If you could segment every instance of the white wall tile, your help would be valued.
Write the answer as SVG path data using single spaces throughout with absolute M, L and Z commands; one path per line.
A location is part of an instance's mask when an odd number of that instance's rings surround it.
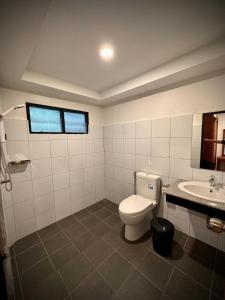
M 72 155 L 74 156 L 70 156 L 69 159 L 69 167 L 70 171 L 76 170 L 82 168 L 83 166 L 83 160 L 82 155 Z
M 83 140 L 82 143 L 82 149 L 83 153 L 93 153 L 94 151 L 94 140 Z
M 124 157 L 124 168 L 130 169 L 134 171 L 135 169 L 135 155 L 129 154 L 125 154 Z
M 105 152 L 105 164 L 108 165 L 113 165 L 114 161 L 114 157 L 115 153 L 107 152 Z
M 168 176 L 169 174 L 169 158 L 157 157 L 151 157 L 150 169 L 151 173 L 155 174 L 160 175 Z
M 175 158 L 187 159 L 191 159 L 191 139 L 189 138 L 171 138 L 170 145 L 170 157 Z
M 78 184 L 80 185 L 77 185 L 70 187 L 70 194 L 71 208 L 73 213 L 78 211 L 84 208 L 85 208 L 84 192 L 84 188 L 83 184 Z
M 24 201 L 33 197 L 32 182 L 30 181 L 26 181 L 22 182 L 14 183 L 12 192 L 13 202 L 14 203 L 16 203 Z
M 84 173 L 83 169 L 78 169 L 80 170 L 77 170 L 70 172 L 70 177 L 69 175 L 70 181 L 70 186 L 76 185 L 82 183 L 84 180 Z
M 133 122 L 128 123 L 124 124 L 124 139 L 130 139 L 135 138 L 135 123 Z
M 98 152 L 100 153 L 95 153 L 94 156 L 94 164 L 95 166 L 100 165 L 104 165 L 104 152 Z
M 174 158 L 170 159 L 170 176 L 173 177 L 181 179 L 191 180 L 192 178 L 192 171 L 191 164 L 190 160 L 178 159 L 172 159 Z
M 128 169 L 124 169 L 123 173 L 124 179 L 123 177 L 124 182 L 131 184 L 134 184 L 134 170 Z
M 67 140 L 68 136 L 67 134 L 49 134 L 50 141 L 51 140 Z
M 43 228 L 53 223 L 54 221 L 55 223 L 55 215 L 54 211 L 49 211 L 45 212 L 43 214 L 39 215 L 36 216 L 36 222 L 37 228 L 38 230 Z
M 31 164 L 32 178 L 35 179 L 47 176 L 50 176 L 52 173 L 51 159 L 49 158 L 46 159 L 32 160 Z
M 113 162 L 115 166 L 122 167 L 124 166 L 124 154 L 118 153 L 114 153 L 113 158 Z
M 192 135 L 192 115 L 187 115 L 183 116 L 175 117 L 171 118 L 171 137 L 189 137 L 189 139 Z
M 113 139 L 104 139 L 104 151 L 107 152 L 113 152 Z
M 32 159 L 36 159 L 47 158 L 51 156 L 50 149 L 50 142 L 48 141 L 31 141 L 29 142 L 30 154 L 30 158 Z
M 9 247 L 15 242 L 17 238 L 16 233 L 15 223 L 14 216 L 14 211 L 13 206 L 11 206 L 4 209 L 4 216 L 6 228 L 7 238 L 7 243 Z
M 163 119 L 158 119 L 152 120 L 152 137 L 170 137 L 170 118 L 161 118 Z
M 7 144 L 7 150 L 8 156 L 10 161 L 16 160 L 17 157 L 20 157 L 21 154 L 23 158 L 29 159 L 30 157 L 29 149 L 28 145 L 28 142 L 26 141 L 8 141 Z
M 125 139 L 124 142 L 124 150 L 123 152 L 127 154 L 135 154 L 135 139 Z
M 169 146 L 170 148 L 170 142 L 169 138 L 152 138 L 152 146 L 151 155 L 154 156 L 165 157 L 169 157 L 169 153 L 170 151 Z
M 69 170 L 69 164 L 68 157 L 58 157 L 56 158 L 52 158 L 52 168 L 53 174 L 62 173 L 67 173 Z
M 95 176 L 95 172 L 93 171 L 96 170 L 92 167 L 88 168 L 85 168 L 84 171 L 84 182 L 94 180 Z
M 64 188 L 69 187 L 69 173 L 65 173 L 63 174 L 59 174 L 53 175 L 53 184 L 54 190 L 58 190 Z
M 71 214 L 71 210 L 70 195 L 69 189 L 62 189 L 54 192 L 55 206 L 56 220 L 59 220 L 66 217 Z
M 145 121 L 139 121 L 135 123 L 136 133 L 136 138 L 150 138 L 151 136 L 151 121 L 147 120 L 143 120 Z
M 3 185 L 1 188 L 1 192 L 3 204 L 4 209 L 8 209 L 7 208 L 12 206 L 13 202 L 12 199 L 12 195 L 11 191 L 6 191 L 5 187 Z
M 38 179 L 33 181 L 33 188 L 34 196 L 36 197 L 51 193 L 53 190 L 52 177 L 50 176 L 48 177 L 46 177 Z
M 150 155 L 151 153 L 151 140 L 149 139 L 136 139 L 136 154 L 139 155 Z
M 16 224 L 16 231 L 17 239 L 20 239 L 36 231 L 36 225 L 35 218 L 31 218 L 24 221 L 20 222 Z
M 137 171 L 150 172 L 150 156 L 138 155 L 136 155 L 136 169 Z
M 222 172 L 215 171 L 211 170 L 198 169 L 194 169 L 193 167 L 193 178 L 194 180 L 205 181 L 209 181 L 210 178 L 212 174 L 213 175 L 215 176 L 218 183 L 222 183 Z
M 113 142 L 113 152 L 116 153 L 123 153 L 124 141 L 123 139 L 114 139 Z
M 97 152 L 103 152 L 104 150 L 103 140 L 101 139 L 98 139 L 94 140 L 94 151 Z
M 69 155 L 77 155 L 82 153 L 82 141 L 80 140 L 68 140 L 68 151 Z
M 94 165 L 94 154 L 99 154 L 97 153 L 90 153 L 86 154 L 83 154 L 82 158 L 83 160 L 83 166 L 84 168 L 89 167 L 95 166 Z
M 95 195 L 95 181 L 94 179 L 92 180 L 88 180 L 84 182 L 85 202 L 85 203 L 87 206 L 93 204 L 95 201 L 96 200 Z
M 109 139 L 113 138 L 113 126 L 104 126 L 103 131 L 104 140 L 105 139 Z
M 10 140 L 15 140 L 13 141 L 20 140 L 28 140 L 27 123 L 27 121 L 26 120 L 16 119 L 4 119 L 5 132 L 6 132 L 8 142 Z
M 40 134 L 36 133 L 38 134 L 30 133 L 28 131 L 28 140 L 32 141 L 36 141 L 40 140 L 41 141 L 45 140 L 46 141 L 50 139 L 49 134 Z
M 99 139 L 103 139 L 103 127 L 101 126 L 94 126 L 93 129 L 94 133 L 94 137 L 92 138 Z
M 33 199 L 31 199 L 18 203 L 14 204 L 14 212 L 15 220 L 16 224 L 23 221 L 27 219 L 34 218 L 34 203 Z
M 54 157 L 64 156 L 68 155 L 68 153 L 67 140 L 52 140 L 51 143 L 51 156 Z
M 116 139 L 122 139 L 123 137 L 123 125 L 121 124 L 116 124 L 118 125 L 113 125 L 113 138 Z
M 36 216 L 50 211 L 54 212 L 54 198 L 53 193 L 49 193 L 39 197 L 34 198 L 35 208 L 35 212 Z

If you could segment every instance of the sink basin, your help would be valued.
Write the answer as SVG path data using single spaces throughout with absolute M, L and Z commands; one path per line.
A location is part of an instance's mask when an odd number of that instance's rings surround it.
M 210 201 L 214 202 L 225 203 L 225 188 L 220 188 L 219 191 L 217 191 L 213 188 L 209 187 L 211 186 L 210 185 L 208 182 L 194 181 L 185 181 L 179 183 L 178 186 L 179 189 L 191 195 Z M 210 192 L 210 188 L 213 190 L 211 191 Z

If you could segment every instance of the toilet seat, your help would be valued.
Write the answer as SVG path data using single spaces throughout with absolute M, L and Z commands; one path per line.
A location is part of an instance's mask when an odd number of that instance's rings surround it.
M 150 199 L 148 199 L 139 195 L 133 195 L 125 199 L 120 203 L 119 208 L 120 213 L 131 216 L 135 216 L 143 213 L 151 208 L 155 205 L 155 201 Z

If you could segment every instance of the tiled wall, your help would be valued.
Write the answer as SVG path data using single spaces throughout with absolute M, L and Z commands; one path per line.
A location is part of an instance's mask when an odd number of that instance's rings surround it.
M 192 115 L 185 115 L 176 117 L 142 121 L 104 126 L 105 169 L 106 197 L 116 203 L 134 193 L 134 170 L 147 171 L 161 176 L 163 184 L 173 183 L 178 179 L 193 180 L 208 180 L 211 174 L 215 174 L 220 182 L 225 181 L 225 173 L 194 169 L 191 168 L 192 121 Z M 181 207 L 166 203 L 164 196 L 162 196 L 158 213 L 158 215 L 163 216 L 171 220 L 178 229 L 225 251 L 225 233 L 219 234 L 209 231 L 206 227 L 206 216 L 186 209 Z
M 75 135 L 71 134 L 67 135 L 29 134 L 27 127 L 27 121 L 20 119 L 6 119 L 4 122 L 7 135 L 7 151 L 10 158 L 14 159 L 16 154 L 21 153 L 31 160 L 25 171 L 12 174 L 13 189 L 12 192 L 6 192 L 3 186 L 2 188 L 3 201 L 8 233 L 9 244 L 11 244 L 16 240 L 36 230 L 46 226 L 79 210 L 105 197 L 104 174 L 103 126 L 90 126 L 90 133 L 87 135 Z

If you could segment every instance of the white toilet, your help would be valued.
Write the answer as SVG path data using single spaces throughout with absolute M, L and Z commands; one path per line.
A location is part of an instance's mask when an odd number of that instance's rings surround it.
M 133 195 L 125 199 L 120 203 L 119 208 L 120 217 L 122 221 L 125 225 L 125 238 L 130 241 L 135 241 L 142 237 L 150 228 L 150 221 L 152 217 L 152 211 L 159 201 L 160 195 L 160 177 L 156 175 L 143 172 L 136 172 L 136 195 Z

